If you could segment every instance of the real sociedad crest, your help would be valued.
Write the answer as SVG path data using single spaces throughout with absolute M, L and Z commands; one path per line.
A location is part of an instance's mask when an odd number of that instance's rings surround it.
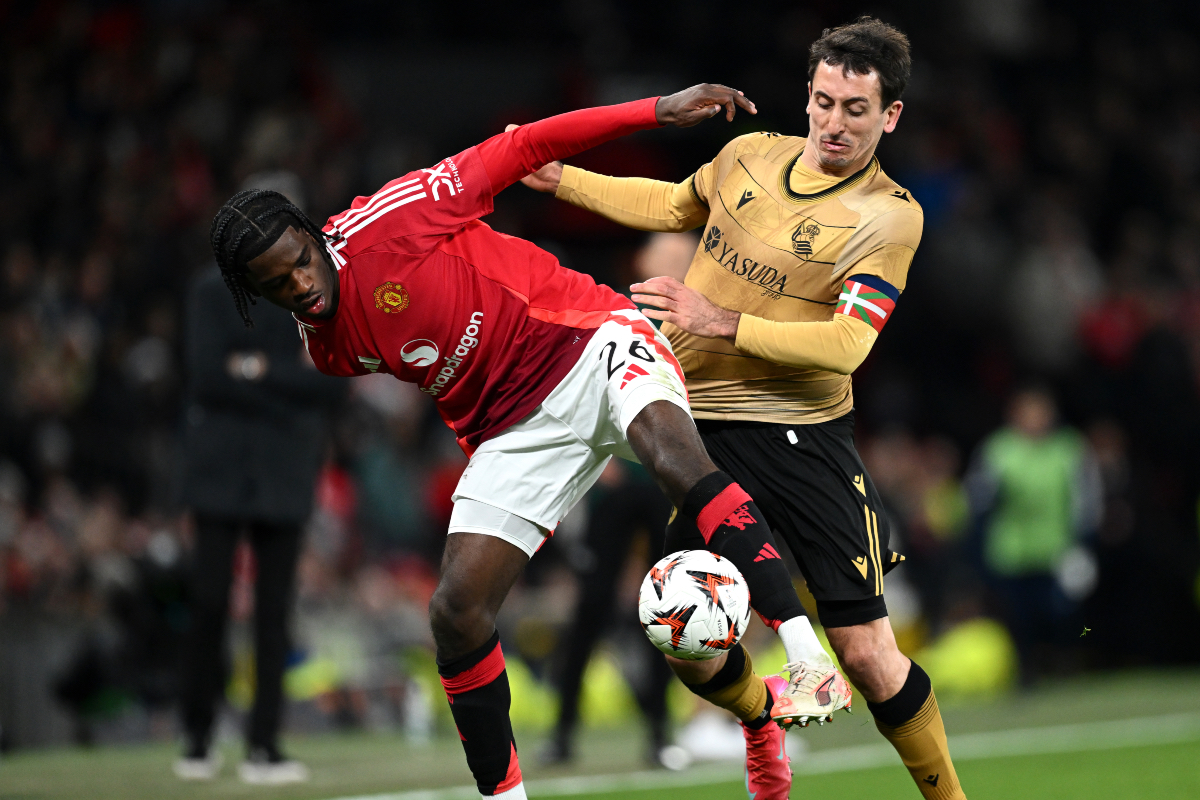
M 793 250 L 796 255 L 805 260 L 809 259 L 813 254 L 813 243 L 816 237 L 820 234 L 821 228 L 810 220 L 807 220 L 798 225 L 792 236 Z

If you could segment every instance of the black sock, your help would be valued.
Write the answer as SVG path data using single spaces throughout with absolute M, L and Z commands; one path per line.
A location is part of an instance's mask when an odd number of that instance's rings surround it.
M 713 678 L 703 684 L 691 684 L 684 682 L 685 686 L 691 691 L 701 697 L 712 694 L 731 685 L 740 679 L 744 673 L 746 661 L 746 652 L 740 643 L 729 650 L 725 663 Z
M 913 660 L 906 680 L 896 695 L 879 703 L 867 702 L 868 708 L 877 721 L 892 727 L 898 727 L 908 722 L 918 713 L 933 691 L 929 675 Z
M 702 479 L 687 493 L 679 516 L 694 523 L 709 550 L 731 560 L 744 577 L 750 590 L 752 606 L 766 624 L 777 630 L 781 623 L 805 614 L 791 581 L 791 577 L 763 515 L 748 494 L 724 472 L 715 472 Z
M 490 796 L 512 789 L 522 781 L 509 714 L 511 695 L 498 633 L 494 634 L 483 646 L 461 657 L 437 665 L 468 763 L 482 796 Z

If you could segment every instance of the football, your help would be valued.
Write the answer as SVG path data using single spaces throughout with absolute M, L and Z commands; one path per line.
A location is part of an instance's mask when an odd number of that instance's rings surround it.
M 688 550 L 672 554 L 658 561 L 643 580 L 639 595 L 639 617 L 641 625 L 651 642 L 661 651 L 676 658 L 691 660 L 710 659 L 732 648 L 746 631 L 751 611 L 748 587 L 739 570 L 727 559 L 705 550 Z

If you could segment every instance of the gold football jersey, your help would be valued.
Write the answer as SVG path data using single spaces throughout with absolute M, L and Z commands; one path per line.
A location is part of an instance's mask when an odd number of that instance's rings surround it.
M 840 179 L 810 171 L 799 160 L 807 139 L 760 132 L 736 138 L 690 179 L 692 196 L 709 211 L 700 243 L 685 282 L 721 306 L 776 322 L 831 321 L 846 279 L 856 276 L 875 276 L 901 292 L 923 228 L 923 211 L 909 193 L 885 175 L 876 159 L 854 175 Z M 663 327 L 684 369 L 693 412 L 697 418 L 811 424 L 839 417 L 853 408 L 851 376 L 820 370 L 781 366 L 742 352 L 725 340 L 700 338 L 666 323 Z

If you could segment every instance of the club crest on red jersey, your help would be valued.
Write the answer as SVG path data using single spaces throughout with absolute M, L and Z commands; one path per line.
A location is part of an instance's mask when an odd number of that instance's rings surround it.
M 397 313 L 407 308 L 410 302 L 408 293 L 401 285 L 388 281 L 375 288 L 373 295 L 376 308 L 381 310 L 385 313 Z

